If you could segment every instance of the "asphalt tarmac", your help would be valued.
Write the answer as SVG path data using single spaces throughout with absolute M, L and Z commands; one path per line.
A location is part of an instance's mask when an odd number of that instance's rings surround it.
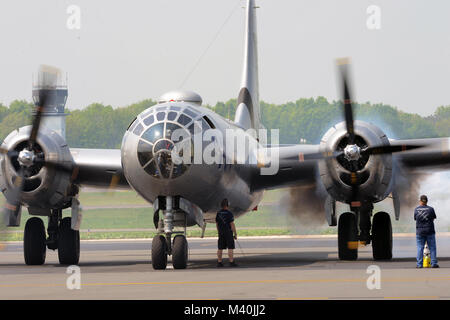
M 69 289 L 67 283 L 69 279 L 69 287 L 77 287 L 74 274 L 67 274 L 67 266 L 58 265 L 57 252 L 48 250 L 45 266 L 25 266 L 21 243 L 9 243 L 0 250 L 0 299 L 450 299 L 450 234 L 439 234 L 437 238 L 440 269 L 415 269 L 416 244 L 414 236 L 394 236 L 394 257 L 392 261 L 373 261 L 371 246 L 360 248 L 358 261 L 339 261 L 337 257 L 337 237 L 300 237 L 242 238 L 236 247 L 235 258 L 239 265 L 236 269 L 228 267 L 225 253 L 225 268 L 216 269 L 216 251 L 217 239 L 189 239 L 189 264 L 186 270 L 174 270 L 169 260 L 168 270 L 155 271 L 151 265 L 151 240 L 95 241 L 82 241 L 80 264 L 80 289 Z

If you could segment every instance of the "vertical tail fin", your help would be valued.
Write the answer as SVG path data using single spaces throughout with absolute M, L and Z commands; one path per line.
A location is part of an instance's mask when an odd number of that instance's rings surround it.
M 243 71 L 241 87 L 238 98 L 235 122 L 245 129 L 253 128 L 258 130 L 261 126 L 260 121 L 259 87 L 258 72 L 257 37 L 256 9 L 255 0 L 247 0 L 246 17 L 246 26 L 245 45 Z

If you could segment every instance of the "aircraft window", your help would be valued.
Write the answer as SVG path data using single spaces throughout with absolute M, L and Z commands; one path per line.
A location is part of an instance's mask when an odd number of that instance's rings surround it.
M 138 144 L 137 150 L 138 154 L 138 159 L 141 166 L 145 166 L 152 158 L 153 157 L 152 152 L 152 145 L 142 140 L 140 140 Z
M 190 125 L 188 129 L 190 132 L 192 136 L 196 133 L 201 132 L 201 129 L 197 121 L 196 121 Z M 195 126 L 195 130 L 194 128 Z
M 173 121 L 174 121 L 178 114 L 179 113 L 173 112 L 169 112 L 168 116 L 168 120 Z
M 203 119 L 208 123 L 209 127 L 212 127 L 210 128 L 215 129 L 215 127 L 211 120 L 206 116 L 204 116 Z
M 175 106 L 171 106 L 169 110 L 180 111 L 181 109 L 181 107 Z
M 141 117 L 141 119 L 145 118 L 147 116 L 152 113 L 153 113 L 154 109 L 153 107 L 150 108 L 143 112 L 140 117 Z
M 154 121 L 154 116 L 152 115 L 148 117 L 143 121 L 146 126 L 147 126 L 151 125 Z
M 156 107 L 156 111 L 164 111 L 168 108 L 165 106 L 161 106 L 157 108 Z
M 155 154 L 155 160 L 158 165 L 161 174 L 163 178 L 170 178 L 171 172 L 173 167 L 173 163 L 171 159 L 170 153 L 162 152 L 158 152 L 160 153 Z
M 133 133 L 139 136 L 142 132 L 143 131 L 143 127 L 141 123 L 139 123 L 134 130 Z
M 183 114 L 182 113 L 178 119 L 178 122 L 183 125 L 185 126 L 186 125 L 192 121 L 192 119 Z
M 155 153 L 156 153 L 161 150 L 166 150 L 170 151 L 174 148 L 174 144 L 171 141 L 167 140 L 160 140 L 155 144 L 154 149 Z
M 203 130 L 206 130 L 210 128 L 209 124 L 206 122 L 204 118 L 202 118 L 202 126 Z
M 182 111 L 193 118 L 197 117 L 198 115 L 198 114 L 194 112 L 190 109 L 187 108 Z
M 147 173 L 156 178 L 160 178 L 159 171 L 159 169 L 154 159 L 143 169 L 147 172 Z
M 165 116 L 165 112 L 158 112 L 156 116 L 158 121 L 164 120 Z
M 142 138 L 152 143 L 162 138 L 163 138 L 163 132 L 164 124 L 162 123 L 158 123 L 149 128 L 142 136 Z
M 187 171 L 187 163 L 175 164 L 172 158 L 172 152 L 177 152 L 180 157 L 183 157 L 183 152 L 191 153 L 191 162 L 193 155 L 193 145 L 184 145 L 192 140 L 189 139 L 183 139 L 183 135 L 179 138 L 180 142 L 177 141 L 177 148 L 175 149 L 175 145 L 173 141 L 170 140 L 175 130 L 180 129 L 184 130 L 188 136 L 187 130 L 178 124 L 169 122 L 165 123 L 160 122 L 152 125 L 142 135 L 137 147 L 137 151 L 138 161 L 146 172 L 154 178 L 163 179 L 170 179 L 178 177 Z
M 178 129 L 182 129 L 183 128 L 178 125 L 173 123 L 166 123 L 166 125 L 165 138 L 170 139 L 171 139 L 173 132 Z

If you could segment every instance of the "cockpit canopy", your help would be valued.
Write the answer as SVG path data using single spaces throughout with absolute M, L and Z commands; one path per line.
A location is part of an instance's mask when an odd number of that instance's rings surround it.
M 152 107 L 146 110 L 140 115 L 136 119 L 127 130 L 140 137 L 137 149 L 137 155 L 140 164 L 148 174 L 157 179 L 173 179 L 182 175 L 188 168 L 193 159 L 193 143 L 192 136 L 196 133 L 211 128 L 210 124 L 205 119 L 201 113 L 188 105 L 176 103 L 172 104 L 165 104 Z M 172 152 L 176 152 L 178 156 L 184 159 L 187 157 L 191 160 L 189 163 L 173 161 L 172 156 Z M 188 142 L 186 139 L 189 139 L 189 145 L 190 154 L 183 154 L 187 148 L 177 148 L 181 143 Z

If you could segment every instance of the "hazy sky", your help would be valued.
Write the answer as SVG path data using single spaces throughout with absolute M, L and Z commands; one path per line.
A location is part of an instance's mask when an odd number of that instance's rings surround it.
M 129 0 L 125 1 L 97 0 L 13 0 L 1 0 L 0 5 L 0 102 L 7 103 L 14 99 L 31 99 L 31 75 L 41 63 L 58 66 L 69 74 L 69 108 L 81 108 L 95 101 L 120 107 L 146 98 L 156 99 L 165 92 L 178 88 L 212 40 L 236 4 L 238 0 Z M 405 111 L 428 115 L 434 112 L 437 106 L 450 104 L 450 0 L 257 0 L 258 6 L 260 85 L 261 98 L 267 102 L 280 103 L 294 100 L 300 97 L 324 96 L 332 100 L 337 98 L 335 58 L 345 56 L 352 57 L 356 101 L 385 102 Z M 195 90 L 210 104 L 237 96 L 241 76 L 244 24 L 243 0 L 183 88 Z M 81 30 L 70 30 L 65 26 L 69 15 L 66 11 L 70 5 L 78 5 L 81 10 Z M 369 30 L 365 24 L 369 16 L 366 11 L 371 4 L 381 8 L 381 30 Z

